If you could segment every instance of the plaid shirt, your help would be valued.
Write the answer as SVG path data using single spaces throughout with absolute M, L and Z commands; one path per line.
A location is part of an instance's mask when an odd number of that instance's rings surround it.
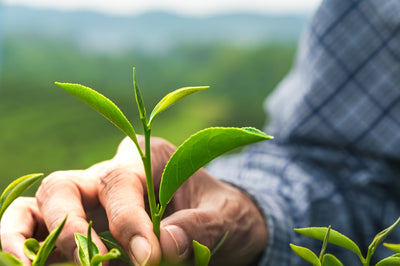
M 210 170 L 215 176 L 242 188 L 252 195 L 264 213 L 269 233 L 269 243 L 260 261 L 259 265 L 310 265 L 293 254 L 288 243 L 309 247 L 318 255 L 322 243 L 296 234 L 292 228 L 315 226 L 329 226 L 345 234 L 358 244 L 364 255 L 375 234 L 392 224 L 400 215 L 400 0 L 325 0 L 318 9 L 302 39 L 293 69 L 266 102 L 266 109 L 271 119 L 265 130 L 276 138 L 272 141 L 264 142 L 248 148 L 240 155 L 222 158 L 210 166 Z M 346 265 L 361 265 L 357 256 L 342 248 L 328 245 L 328 251 L 336 255 Z M 392 254 L 383 247 L 379 247 L 374 256 L 375 260 Z M 392 233 L 387 241 L 400 243 L 400 227 Z

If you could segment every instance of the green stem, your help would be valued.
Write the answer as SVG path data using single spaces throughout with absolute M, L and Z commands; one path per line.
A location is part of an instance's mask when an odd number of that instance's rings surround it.
M 363 266 L 369 266 L 370 264 L 370 260 L 371 262 L 372 255 L 367 255 L 367 257 L 363 263 Z
M 150 137 L 151 129 L 147 126 L 145 122 L 144 123 L 145 149 L 145 154 L 142 158 L 144 166 L 146 177 L 146 181 L 148 197 L 149 204 L 152 222 L 153 222 L 153 230 L 157 237 L 159 237 L 160 231 L 160 220 L 157 216 L 158 210 L 156 203 L 155 193 L 154 188 L 151 163 Z

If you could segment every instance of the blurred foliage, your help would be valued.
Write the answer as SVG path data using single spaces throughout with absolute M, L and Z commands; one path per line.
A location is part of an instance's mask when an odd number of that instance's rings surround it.
M 0 81 L 0 183 L 1 189 L 12 179 L 25 174 L 43 171 L 46 175 L 55 170 L 85 168 L 92 164 L 112 157 L 123 135 L 101 116 L 54 85 L 54 81 L 79 83 L 96 89 L 117 103 L 132 122 L 137 125 L 136 131 L 141 132 L 132 86 L 132 66 L 136 67 L 138 81 L 142 91 L 146 105 L 151 110 L 155 103 L 167 93 L 177 88 L 187 86 L 208 85 L 212 88 L 185 100 L 161 115 L 154 124 L 154 135 L 162 136 L 177 145 L 194 132 L 207 126 L 255 126 L 261 129 L 266 121 L 262 105 L 265 98 L 288 71 L 292 63 L 296 44 L 287 44 L 271 43 L 251 48 L 247 48 L 224 45 L 181 46 L 167 53 L 154 55 L 136 52 L 126 52 L 119 54 L 102 54 L 83 51 L 66 42 L 38 39 L 31 36 L 28 40 L 13 36 L 4 37 L 2 71 Z

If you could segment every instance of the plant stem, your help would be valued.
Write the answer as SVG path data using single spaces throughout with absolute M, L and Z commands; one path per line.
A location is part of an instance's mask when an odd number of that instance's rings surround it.
M 153 181 L 151 161 L 150 137 L 151 133 L 151 129 L 144 123 L 145 148 L 145 154 L 142 158 L 144 166 L 146 177 L 146 181 L 150 211 L 153 224 L 153 231 L 159 239 L 160 229 L 160 218 L 161 217 L 157 216 L 158 212 L 158 208 L 156 204 L 156 201 Z

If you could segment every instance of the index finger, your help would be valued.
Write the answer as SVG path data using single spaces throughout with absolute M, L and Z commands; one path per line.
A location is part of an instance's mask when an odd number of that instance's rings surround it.
M 161 251 L 158 240 L 153 231 L 153 226 L 150 218 L 145 209 L 144 197 L 145 185 L 142 178 L 138 177 L 143 174 L 141 170 L 127 165 L 117 165 L 105 172 L 101 178 L 99 193 L 99 198 L 107 213 L 110 231 L 126 251 L 135 265 L 158 265 L 161 258 Z

